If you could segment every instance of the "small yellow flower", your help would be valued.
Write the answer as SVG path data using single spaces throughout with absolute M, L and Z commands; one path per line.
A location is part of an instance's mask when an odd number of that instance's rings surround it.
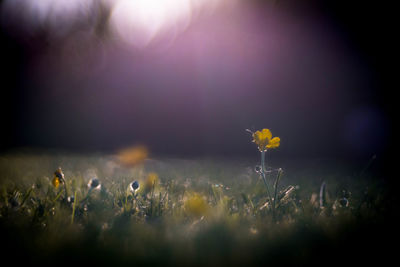
M 136 146 L 132 147 L 126 148 L 118 152 L 117 156 L 120 162 L 125 165 L 128 166 L 132 167 L 140 164 L 143 163 L 148 156 L 149 153 L 147 148 L 144 146 Z
M 272 138 L 272 134 L 270 130 L 268 129 L 262 129 L 264 130 L 254 132 L 252 135 L 253 139 L 253 142 L 257 144 L 260 151 L 266 151 L 267 149 L 271 149 L 279 147 L 280 143 L 280 139 L 281 138 L 277 137 Z
M 58 188 L 59 184 L 64 182 L 64 175 L 60 166 L 54 173 L 54 177 L 52 181 L 53 186 L 56 188 Z
M 60 184 L 60 179 L 56 176 L 55 176 L 52 181 L 53 186 L 56 188 L 58 188 Z
M 64 174 L 60 166 L 54 173 L 54 177 L 57 177 L 60 181 L 61 182 L 65 181 L 64 180 Z
M 209 209 L 209 206 L 207 202 L 203 197 L 203 196 L 197 193 L 194 193 L 189 196 L 185 202 L 184 207 L 186 213 L 191 216 L 196 217 L 200 217 L 208 214 Z
M 147 175 L 144 186 L 146 191 L 151 191 L 152 188 L 158 184 L 159 178 L 157 173 L 153 172 L 152 172 Z

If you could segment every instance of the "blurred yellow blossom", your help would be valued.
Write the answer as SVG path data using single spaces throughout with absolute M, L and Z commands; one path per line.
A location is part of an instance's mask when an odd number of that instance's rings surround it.
M 208 212 L 210 207 L 209 206 L 206 200 L 200 194 L 196 193 L 191 193 L 188 197 L 185 202 L 184 206 L 185 212 L 189 215 L 196 217 L 200 217 L 206 215 Z
M 279 147 L 280 143 L 280 139 L 281 138 L 277 137 L 272 138 L 272 134 L 270 130 L 268 129 L 262 129 L 264 130 L 254 132 L 252 135 L 253 138 L 253 142 L 257 144 L 260 151 L 265 151 L 268 149 L 276 148 Z
M 145 191 L 150 191 L 153 187 L 157 185 L 159 180 L 158 174 L 154 172 L 152 172 L 148 174 L 145 180 L 144 186 Z
M 60 184 L 60 179 L 56 176 L 55 176 L 52 181 L 53 186 L 56 188 L 58 188 L 58 187 Z
M 53 186 L 56 188 L 58 188 L 59 184 L 64 182 L 64 175 L 60 166 L 54 173 L 54 177 L 52 181 Z
M 148 149 L 144 146 L 135 146 L 127 148 L 126 148 L 119 151 L 117 155 L 119 161 L 123 164 L 129 166 L 135 166 L 143 162 L 148 156 Z

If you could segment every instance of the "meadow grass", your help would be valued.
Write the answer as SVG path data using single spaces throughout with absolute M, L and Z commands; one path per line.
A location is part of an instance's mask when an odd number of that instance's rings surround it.
M 20 255 L 13 260 L 43 265 L 87 263 L 101 265 L 140 265 L 179 266 L 183 265 L 234 266 L 294 265 L 305 264 L 318 265 L 343 264 L 351 259 L 357 263 L 371 261 L 371 257 L 384 261 L 390 258 L 390 246 L 385 243 L 384 238 L 391 230 L 387 215 L 392 204 L 384 183 L 364 170 L 362 166 L 349 165 L 339 161 L 317 159 L 311 160 L 276 160 L 270 162 L 272 169 L 283 168 L 283 173 L 273 198 L 276 207 L 274 212 L 261 178 L 255 170 L 256 159 L 151 159 L 132 167 L 122 166 L 113 155 L 94 155 L 11 153 L 0 156 L 0 226 L 3 258 Z M 54 187 L 52 183 L 53 173 L 60 166 L 65 174 L 65 186 Z M 96 177 L 102 186 L 95 189 L 88 188 L 88 181 Z M 272 189 L 277 172 L 273 171 L 265 177 Z M 137 191 L 131 192 L 129 185 L 136 180 L 141 185 Z M 321 186 L 324 182 L 326 186 L 322 193 Z

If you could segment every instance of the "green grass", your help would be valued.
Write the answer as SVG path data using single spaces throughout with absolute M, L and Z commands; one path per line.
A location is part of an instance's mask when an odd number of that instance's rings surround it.
M 325 160 L 276 160 L 271 162 L 272 168 L 282 168 L 284 172 L 277 189 L 276 206 L 276 216 L 272 217 L 272 211 L 263 182 L 254 170 L 258 159 L 200 159 L 194 160 L 172 159 L 148 160 L 142 165 L 131 168 L 120 166 L 113 156 L 96 155 L 37 154 L 13 154 L 0 156 L 0 225 L 3 259 L 22 254 L 16 261 L 45 265 L 88 263 L 102 265 L 167 265 L 222 266 L 231 265 L 244 266 L 291 265 L 308 264 L 322 266 L 341 263 L 349 257 L 357 263 L 370 261 L 371 257 L 384 261 L 390 258 L 390 247 L 382 237 L 391 233 L 390 223 L 386 221 L 392 205 L 384 183 L 363 170 L 363 166 L 356 166 L 337 161 Z M 61 165 L 65 175 L 67 196 L 62 186 L 56 189 L 51 183 L 54 172 Z M 88 191 L 87 182 L 95 176 L 102 182 L 101 190 Z M 126 189 L 132 180 L 138 180 L 142 186 L 135 196 Z M 148 173 L 157 173 L 160 180 L 152 186 L 144 187 Z M 325 203 L 322 209 L 319 204 L 319 193 L 322 182 L 326 183 Z M 276 172 L 267 177 L 272 189 Z M 343 205 L 343 195 L 348 199 L 348 205 Z M 76 201 L 67 201 L 72 195 Z M 189 201 L 200 195 L 196 201 Z

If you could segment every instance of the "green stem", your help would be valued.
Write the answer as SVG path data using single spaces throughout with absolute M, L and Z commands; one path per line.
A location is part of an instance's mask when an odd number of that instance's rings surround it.
M 74 196 L 74 200 L 72 212 L 71 219 L 71 224 L 73 224 L 74 220 L 75 209 L 78 201 L 77 198 L 77 191 L 76 189 Z
M 83 198 L 81 202 L 83 203 L 88 200 L 89 197 L 92 191 L 92 188 L 89 188 L 89 189 L 85 197 L 86 198 Z
M 153 214 L 153 208 L 154 194 L 155 182 L 154 180 L 152 187 L 151 197 L 150 204 L 150 214 L 152 215 L 150 215 L 152 218 Z
M 127 192 L 125 192 L 125 196 L 124 207 L 124 212 L 128 211 L 127 210 L 127 201 L 128 199 Z
M 261 175 L 263 179 L 263 181 L 266 187 L 268 196 L 269 197 L 269 201 L 271 205 L 273 214 L 274 219 L 275 218 L 275 214 L 274 205 L 272 203 L 272 199 L 268 184 L 267 184 L 265 172 L 265 151 L 262 151 L 261 154 Z
M 61 196 L 62 192 L 62 190 L 60 190 L 60 191 L 57 195 L 53 201 L 53 202 L 57 201 L 57 199 Z
M 32 186 L 25 195 L 25 196 L 22 202 L 21 201 L 21 206 L 23 206 L 23 205 L 27 199 L 30 195 L 33 189 Z
M 65 198 L 66 199 L 67 199 L 69 195 L 68 192 L 66 182 L 65 180 L 64 183 L 62 184 L 64 184 Z

